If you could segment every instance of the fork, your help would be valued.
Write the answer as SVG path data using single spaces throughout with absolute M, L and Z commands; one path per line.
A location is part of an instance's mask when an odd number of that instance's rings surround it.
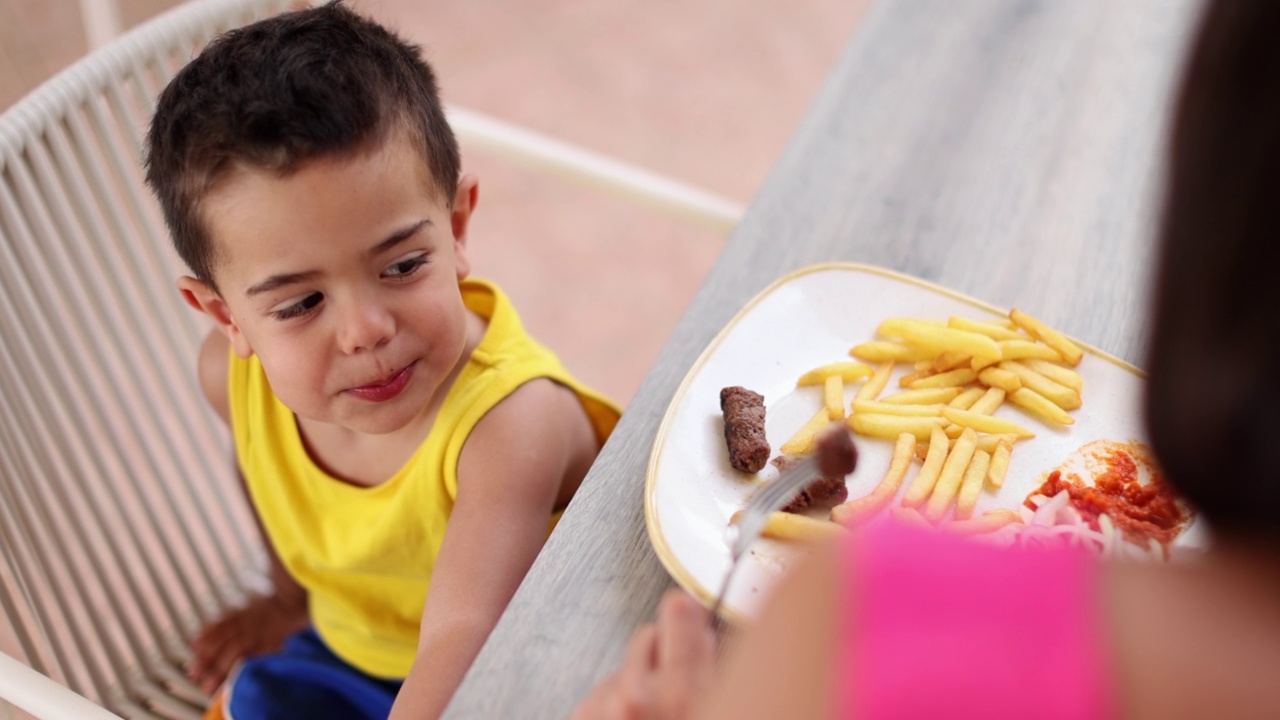
M 711 610 L 712 629 L 724 630 L 729 625 L 720 623 L 719 611 L 724 601 L 731 582 L 748 547 L 757 540 L 767 523 L 770 514 L 782 508 L 806 486 L 821 476 L 843 477 L 853 472 L 857 464 L 858 452 L 844 423 L 836 421 L 820 432 L 816 440 L 816 451 L 785 470 L 774 480 L 753 496 L 738 516 L 738 521 L 732 525 L 736 534 L 731 550 L 731 563 Z
M 748 547 L 758 539 L 771 513 L 779 510 L 798 494 L 802 488 L 818 478 L 820 471 L 818 454 L 804 458 L 789 468 L 753 496 L 738 516 L 738 521 L 730 528 L 735 535 L 731 550 L 730 567 L 723 580 L 711 611 L 712 626 L 719 622 L 719 611 L 723 603 L 732 579 Z

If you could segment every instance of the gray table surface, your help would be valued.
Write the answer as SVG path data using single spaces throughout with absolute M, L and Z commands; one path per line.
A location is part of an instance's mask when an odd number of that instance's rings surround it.
M 809 264 L 841 259 L 884 266 L 929 280 L 1004 307 L 1017 305 L 1070 334 L 1141 366 L 1147 336 L 1146 303 L 1171 94 L 1200 5 L 1196 0 L 879 0 L 868 12 L 811 108 L 644 381 L 582 487 L 447 709 L 446 718 L 563 718 L 597 680 L 616 667 L 632 630 L 647 621 L 671 580 L 650 548 L 642 512 L 646 465 L 659 423 L 675 390 L 700 353 L 739 308 L 780 275 Z

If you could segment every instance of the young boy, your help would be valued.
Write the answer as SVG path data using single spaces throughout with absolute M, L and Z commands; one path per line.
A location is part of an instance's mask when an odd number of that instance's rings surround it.
M 469 279 L 468 224 L 478 198 L 476 178 L 460 174 L 458 147 L 443 114 L 432 73 L 412 45 L 336 3 L 269 19 L 218 38 L 172 80 L 159 99 L 148 137 L 147 181 L 159 198 L 177 249 L 194 274 L 177 281 L 184 300 L 215 323 L 199 355 L 199 378 L 210 402 L 232 428 L 240 472 L 272 553 L 275 592 L 203 631 L 196 641 L 192 677 L 211 692 L 243 657 L 210 714 L 235 718 L 386 717 L 438 716 L 546 539 L 553 513 L 567 504 L 619 415 L 613 405 L 576 382 L 552 354 L 527 336 L 506 297 L 490 283 Z

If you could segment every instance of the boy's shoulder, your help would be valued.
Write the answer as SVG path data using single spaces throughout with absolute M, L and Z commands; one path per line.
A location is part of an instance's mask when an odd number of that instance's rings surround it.
M 468 278 L 461 287 L 467 308 L 483 323 L 483 335 L 472 353 L 472 360 L 487 371 L 481 385 L 490 385 L 491 389 L 481 387 L 480 393 L 492 392 L 502 398 L 498 401 L 503 413 L 533 415 L 527 422 L 536 422 L 537 414 L 546 408 L 573 416 L 585 414 L 601 439 L 609 434 L 620 415 L 620 409 L 609 399 L 585 385 L 564 366 L 556 354 L 527 333 L 512 302 L 495 283 Z M 486 414 L 493 411 L 483 408 Z
M 621 413 L 611 402 L 583 385 L 562 366 L 557 356 L 526 333 L 509 299 L 493 283 L 468 280 L 463 286 L 468 308 L 486 322 L 484 337 L 473 355 L 489 371 L 495 400 L 475 409 L 484 412 L 469 432 L 458 461 L 459 480 L 474 474 L 509 473 L 515 468 L 560 468 L 564 476 L 580 477 L 589 466 Z
M 507 485 L 511 477 L 523 478 L 522 482 L 543 473 L 550 473 L 548 481 L 560 486 L 568 477 L 574 479 L 564 498 L 558 492 L 556 506 L 563 506 L 599 451 L 601 442 L 592 420 L 576 391 L 550 378 L 540 377 L 524 383 L 491 408 L 477 423 L 469 435 L 458 458 L 459 486 L 473 485 L 476 477 L 505 478 L 497 485 Z

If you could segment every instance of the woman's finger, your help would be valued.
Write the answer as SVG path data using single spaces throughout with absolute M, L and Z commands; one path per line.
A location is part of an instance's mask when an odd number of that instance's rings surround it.
M 569 720 L 608 720 L 609 716 L 604 712 L 609 699 L 616 690 L 616 686 L 618 682 L 616 674 L 610 676 L 597 685 L 593 690 L 578 706 Z
M 633 674 L 642 674 L 650 671 L 656 667 L 657 659 L 658 628 L 652 624 L 644 625 L 634 633 L 626 651 L 622 672 L 624 675 Z
M 657 650 L 659 667 L 670 670 L 678 677 L 685 677 L 691 672 L 709 670 L 714 662 L 714 651 L 715 637 L 711 629 L 709 612 L 683 591 L 671 590 L 663 599 L 659 608 Z

